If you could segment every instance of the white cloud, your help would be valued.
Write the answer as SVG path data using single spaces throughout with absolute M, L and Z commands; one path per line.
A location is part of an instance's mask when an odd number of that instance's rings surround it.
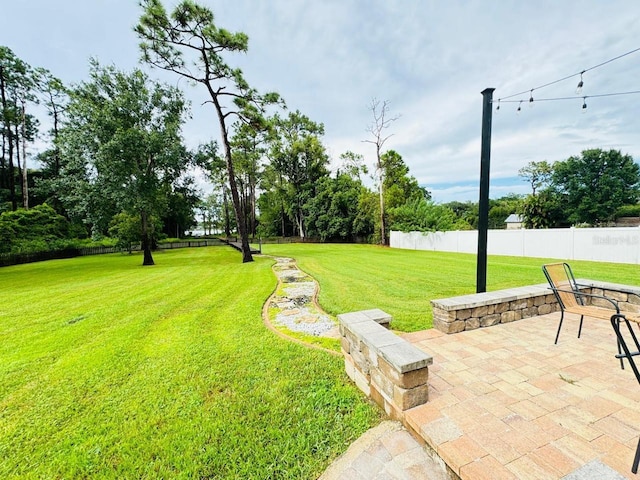
M 249 34 L 249 52 L 230 59 L 242 68 L 249 83 L 262 90 L 275 90 L 282 94 L 291 109 L 298 109 L 315 121 L 325 123 L 327 147 L 334 161 L 347 149 L 363 154 L 371 163 L 373 152 L 363 141 L 372 116 L 367 107 L 373 97 L 391 101 L 391 113 L 402 117 L 391 126 L 388 147 L 399 151 L 418 180 L 425 185 L 476 181 L 479 175 L 482 89 L 495 86 L 495 99 L 539 86 L 595 65 L 640 46 L 640 11 L 635 0 L 583 0 L 520 2 L 390 0 L 381 3 L 358 0 L 297 1 L 203 0 L 214 12 L 220 27 Z M 25 22 L 4 22 L 0 42 L 32 65 L 45 67 L 68 83 L 86 79 L 90 55 L 128 70 L 134 66 L 139 56 L 133 28 L 141 11 L 132 0 L 95 0 L 90 2 L 31 0 L 27 2 L 5 2 L 3 17 L 28 19 L 29 34 L 25 34 Z M 623 97 L 586 98 L 587 114 L 581 114 L 582 98 L 564 102 L 534 102 L 534 108 L 515 115 L 516 103 L 501 103 L 500 113 L 493 118 L 492 179 L 517 177 L 517 170 L 530 161 L 563 159 L 592 147 L 618 148 L 640 160 L 638 107 L 640 94 Z M 584 73 L 584 95 L 640 90 L 640 52 Z M 186 89 L 193 102 L 193 119 L 186 127 L 185 136 L 191 145 L 218 137 L 217 125 L 202 92 L 159 72 L 152 72 Z M 577 82 L 575 78 L 533 92 L 534 98 L 572 96 Z M 464 186 L 450 193 L 473 200 L 477 195 Z

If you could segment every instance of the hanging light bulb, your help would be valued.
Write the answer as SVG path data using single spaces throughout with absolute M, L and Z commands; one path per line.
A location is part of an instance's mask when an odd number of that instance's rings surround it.
M 586 97 L 587 96 L 583 97 L 582 114 L 586 113 L 587 110 Z
M 517 110 L 517 114 L 519 114 L 521 112 L 521 108 L 522 100 L 520 100 Z
M 576 88 L 576 94 L 578 94 L 578 95 L 582 93 L 583 86 L 584 84 L 583 79 L 583 75 L 584 71 L 583 70 L 580 74 L 580 80 Z
M 534 103 L 533 94 L 532 96 L 533 89 L 531 89 L 530 93 L 529 104 L 529 108 L 533 108 L 533 101 Z
M 500 100 L 499 98 L 497 104 L 496 109 L 497 113 L 500 109 Z

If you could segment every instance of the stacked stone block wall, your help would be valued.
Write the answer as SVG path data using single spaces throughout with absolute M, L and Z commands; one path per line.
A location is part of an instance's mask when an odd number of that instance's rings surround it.
M 617 290 L 613 290 L 605 284 L 598 283 L 593 285 L 591 292 L 593 294 L 607 297 L 616 301 L 622 313 L 623 312 L 640 313 L 640 287 L 636 287 L 636 288 L 619 285 L 615 286 Z M 596 298 L 592 298 L 591 302 L 593 305 L 607 308 L 612 308 L 611 302 Z
M 515 321 L 534 316 L 547 314 L 559 310 L 555 297 L 549 288 L 543 285 L 525 287 L 456 297 L 432 301 L 434 327 L 445 333 L 455 333 Z
M 379 309 L 337 315 L 340 324 L 341 344 L 347 374 L 363 392 L 381 406 L 391 418 L 402 420 L 404 411 L 428 402 L 428 367 L 433 361 L 430 356 L 391 332 L 382 325 L 389 325 L 391 317 Z
M 436 329 L 448 334 L 506 323 L 561 310 L 557 300 L 547 284 L 529 286 L 462 296 L 432 301 L 433 315 L 433 324 Z M 613 284 L 588 280 L 578 280 L 581 290 L 586 293 L 606 296 L 617 301 L 621 311 L 640 313 L 640 287 Z M 612 309 L 611 302 L 594 298 L 588 300 L 591 304 Z

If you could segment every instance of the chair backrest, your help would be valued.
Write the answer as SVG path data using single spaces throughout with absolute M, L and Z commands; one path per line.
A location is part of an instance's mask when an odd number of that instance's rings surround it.
M 573 274 L 570 266 L 566 263 L 555 263 L 551 264 L 543 265 L 543 271 L 558 301 L 563 308 L 569 308 L 583 304 L 574 292 L 579 291 Z

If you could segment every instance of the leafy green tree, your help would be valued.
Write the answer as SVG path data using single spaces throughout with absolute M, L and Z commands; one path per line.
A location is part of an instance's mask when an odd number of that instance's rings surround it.
M 613 220 L 616 210 L 623 205 L 636 203 L 640 197 L 640 166 L 628 155 L 624 155 L 618 150 L 591 149 L 583 151 L 581 155 L 577 157 L 573 156 L 564 161 L 555 162 L 552 180 L 552 184 L 555 191 L 561 196 L 563 208 L 567 214 L 568 220 L 573 223 L 584 223 L 598 225 Z
M 554 167 L 545 160 L 540 162 L 532 161 L 519 170 L 518 174 L 531 184 L 532 193 L 523 199 L 517 211 L 522 217 L 524 227 L 537 229 L 548 228 L 559 226 L 562 220 L 562 212 L 560 207 L 559 198 L 551 189 Z
M 43 249 L 47 249 L 47 244 L 57 240 L 69 238 L 69 223 L 64 217 L 58 214 L 48 204 L 42 204 L 30 209 L 20 209 L 0 214 L 0 252 L 10 252 L 20 243 L 37 240 L 42 242 Z
M 26 161 L 26 143 L 34 140 L 38 124 L 37 119 L 32 115 L 28 113 L 26 107 L 36 101 L 35 90 L 36 85 L 34 72 L 31 66 L 16 56 L 8 47 L 0 46 L 0 131 L 2 138 L 2 154 L 0 164 L 0 192 L 4 198 L 10 202 L 12 210 L 16 210 L 18 206 L 18 188 L 20 188 L 23 206 L 28 207 L 28 185 Z M 22 182 L 16 182 L 17 177 L 22 178 Z M 21 166 L 21 155 L 24 165 Z
M 141 40 L 142 59 L 148 64 L 177 74 L 205 87 L 218 118 L 221 136 L 223 153 L 226 163 L 229 186 L 242 247 L 243 262 L 253 261 L 237 186 L 230 139 L 229 118 L 235 116 L 240 122 L 249 124 L 256 128 L 263 128 L 265 123 L 263 116 L 265 106 L 279 102 L 279 96 L 274 93 L 261 95 L 247 83 L 240 69 L 233 69 L 224 61 L 223 54 L 244 53 L 248 50 L 248 36 L 242 32 L 232 33 L 215 25 L 212 11 L 189 0 L 180 1 L 169 17 L 160 0 L 142 0 L 143 13 L 135 30 Z
M 287 118 L 282 118 L 276 115 L 274 119 L 275 134 L 271 140 L 270 156 L 271 160 L 270 168 L 274 170 L 271 178 L 279 182 L 276 190 L 282 197 L 282 207 L 297 229 L 298 235 L 303 239 L 306 235 L 306 205 L 308 201 L 315 197 L 317 185 L 319 180 L 328 176 L 329 172 L 327 168 L 329 161 L 320 137 L 324 132 L 324 126 L 312 121 L 306 116 L 297 111 L 290 112 Z
M 341 165 L 339 169 L 340 172 L 345 173 L 355 179 L 359 179 L 361 174 L 367 174 L 368 170 L 364 162 L 364 158 L 362 155 L 349 151 L 347 151 L 340 155 Z
M 122 212 L 115 215 L 112 219 L 109 226 L 109 236 L 117 240 L 116 246 L 121 249 L 131 253 L 133 244 L 140 242 L 142 237 L 141 232 L 141 224 L 139 216 L 124 212 Z
M 357 213 L 354 219 L 353 232 L 356 237 L 366 238 L 375 243 L 380 243 L 380 240 L 375 236 L 379 234 L 380 230 L 376 228 L 376 223 L 378 218 L 379 200 L 378 194 L 366 188 L 362 188 L 358 200 L 358 204 Z
M 36 71 L 36 79 L 42 99 L 41 104 L 45 106 L 48 116 L 51 118 L 52 124 L 49 134 L 53 144 L 52 161 L 48 166 L 53 176 L 58 176 L 60 169 L 60 153 L 57 144 L 60 131 L 64 116 L 69 100 L 69 94 L 68 90 L 61 80 L 53 75 L 50 71 L 39 67 Z
M 166 208 L 160 216 L 160 223 L 162 231 L 166 236 L 171 237 L 180 238 L 184 236 L 186 230 L 190 229 L 197 224 L 195 216 L 195 210 L 200 202 L 200 198 L 195 188 L 193 178 L 189 177 L 180 178 L 174 185 L 167 185 L 166 197 L 167 201 Z
M 478 229 L 479 207 L 478 202 L 473 202 L 469 201 L 465 202 L 453 201 L 443 204 L 443 205 L 451 209 L 455 214 L 458 220 L 457 224 L 462 227 L 463 230 Z
M 319 238 L 323 241 L 353 241 L 356 236 L 354 229 L 355 221 L 358 211 L 358 202 L 363 186 L 361 181 L 347 173 L 338 172 L 334 178 L 328 176 L 323 178 L 318 182 L 316 194 L 307 204 L 308 218 L 308 232 L 310 236 Z
M 490 199 L 489 206 L 489 229 L 506 229 L 505 219 L 511 214 L 520 212 L 523 200 L 523 196 L 516 194 L 509 194 L 497 199 Z
M 205 170 L 209 180 L 213 185 L 214 189 L 213 197 L 207 200 L 206 204 L 210 204 L 209 200 L 220 205 L 221 219 L 217 217 L 221 223 L 214 222 L 216 227 L 220 227 L 228 239 L 231 235 L 231 231 L 237 228 L 234 217 L 231 213 L 233 209 L 230 200 L 228 179 L 225 160 L 219 156 L 217 143 L 214 141 L 200 145 L 195 156 L 195 160 L 196 164 Z
M 409 174 L 409 169 L 400 154 L 393 150 L 390 150 L 383 153 L 380 159 L 384 176 L 384 191 L 385 205 L 389 208 L 394 208 L 416 199 L 430 199 L 430 193 L 420 186 L 415 178 Z
M 425 189 L 420 187 L 416 179 L 409 174 L 409 169 L 400 155 L 395 150 L 390 150 L 383 153 L 380 157 L 380 162 L 383 173 L 383 187 L 384 207 L 388 210 L 383 219 L 388 230 L 391 226 L 391 224 L 395 224 L 394 215 L 400 212 L 407 213 L 414 207 L 420 203 L 416 200 L 426 200 L 430 199 L 430 193 Z M 396 210 L 404 205 L 411 205 L 411 207 L 406 209 Z M 385 235 L 388 237 L 390 231 L 387 230 Z
M 257 223 L 256 209 L 257 205 L 257 188 L 262 172 L 262 166 L 261 161 L 266 152 L 265 130 L 256 129 L 246 123 L 240 123 L 236 127 L 231 143 L 233 160 L 242 208 L 242 217 L 249 235 L 255 238 Z
M 406 232 L 411 231 L 446 231 L 455 229 L 457 221 L 455 213 L 450 208 L 419 197 L 415 197 L 404 204 L 389 209 L 390 223 L 391 230 L 398 230 Z
M 51 128 L 48 132 L 51 146 L 37 155 L 37 160 L 41 166 L 41 175 L 35 183 L 35 188 L 29 191 L 34 193 L 35 200 L 43 199 L 61 213 L 66 215 L 63 204 L 59 198 L 59 193 L 55 187 L 55 182 L 60 175 L 62 162 L 59 145 L 59 138 L 65 116 L 65 112 L 69 101 L 68 90 L 59 78 L 55 77 L 48 70 L 41 68 L 36 68 L 36 78 L 40 99 L 40 104 L 44 106 L 51 121 Z
M 205 235 L 210 235 L 215 232 L 219 232 L 224 231 L 225 223 L 225 217 L 224 213 L 225 207 L 222 195 L 218 192 L 213 192 L 205 197 L 200 203 L 199 210 L 202 216 L 202 224 Z
M 553 166 L 545 160 L 537 162 L 535 161 L 530 162 L 519 170 L 518 174 L 531 184 L 532 191 L 532 195 L 536 195 L 537 191 L 546 187 L 550 184 L 553 172 Z
M 274 187 L 263 191 L 257 200 L 258 208 L 260 213 L 259 217 L 258 234 L 264 237 L 277 237 L 275 236 L 287 237 L 293 235 L 294 225 L 289 219 L 284 208 L 284 201 L 282 193 Z M 269 181 L 272 171 L 267 169 L 265 178 L 263 182 Z
M 293 236 L 294 232 L 294 225 L 287 215 L 286 206 L 288 201 L 287 194 L 287 183 L 282 166 L 273 162 L 273 155 L 279 151 L 273 147 L 273 143 L 278 138 L 274 134 L 270 139 L 271 144 L 270 151 L 270 161 L 265 167 L 261 176 L 260 185 L 262 192 L 257 201 L 260 213 L 259 224 L 260 234 L 264 236 L 280 236 L 282 237 Z
M 140 216 L 142 248 L 144 253 L 143 265 L 153 265 L 152 248 L 155 232 L 152 216 L 160 214 L 167 207 L 166 188 L 179 180 L 190 164 L 190 157 L 183 146 L 180 131 L 186 107 L 181 93 L 176 89 L 150 80 L 146 74 L 136 69 L 130 75 L 110 67 L 102 67 L 92 60 L 90 79 L 74 89 L 68 111 L 69 121 L 60 138 L 62 152 L 66 157 L 63 175 L 65 198 L 69 209 L 79 212 L 94 223 L 107 224 L 115 213 L 124 212 Z
M 548 188 L 538 192 L 536 195 L 528 195 L 524 200 L 520 207 L 519 213 L 521 214 L 525 228 L 539 229 L 559 227 L 563 222 L 564 215 L 559 196 L 552 190 Z

